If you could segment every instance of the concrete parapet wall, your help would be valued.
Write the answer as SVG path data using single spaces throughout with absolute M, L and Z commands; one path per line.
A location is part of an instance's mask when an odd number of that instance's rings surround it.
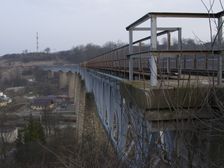
M 121 93 L 125 98 L 131 102 L 134 102 L 139 108 L 151 110 L 167 109 L 176 108 L 189 108 L 194 107 L 192 108 L 198 107 L 201 105 L 204 100 L 204 99 L 208 93 L 208 87 L 186 86 L 175 87 L 169 88 L 153 88 L 143 89 L 139 87 L 133 82 L 130 82 L 126 81 L 120 84 L 121 88 Z

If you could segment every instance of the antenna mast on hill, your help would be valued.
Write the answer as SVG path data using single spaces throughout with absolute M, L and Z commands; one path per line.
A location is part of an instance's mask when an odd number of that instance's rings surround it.
M 38 31 L 36 34 L 36 52 L 40 51 L 39 50 L 39 40 L 38 42 L 39 38 Z

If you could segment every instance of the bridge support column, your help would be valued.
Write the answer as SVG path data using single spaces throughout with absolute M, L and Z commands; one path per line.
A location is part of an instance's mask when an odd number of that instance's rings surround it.
M 107 94 L 108 89 L 109 85 L 103 85 L 104 81 L 97 79 L 94 80 L 94 85 L 92 89 L 91 90 L 96 93 L 98 94 L 98 97 L 95 93 L 95 99 L 94 97 L 94 93 L 87 93 L 86 87 L 85 86 L 85 82 L 81 78 L 81 76 L 76 73 L 74 76 L 75 76 L 75 95 L 74 100 L 75 106 L 75 110 L 77 117 L 76 127 L 77 129 L 77 137 L 78 143 L 83 144 L 93 143 L 94 142 L 89 142 L 90 137 L 93 138 L 96 145 L 100 145 L 107 144 L 108 146 L 108 135 L 106 131 L 108 131 L 108 127 L 103 127 L 102 122 L 104 123 L 105 121 L 105 114 L 100 116 L 99 109 L 96 104 L 99 103 L 97 100 L 101 99 L 100 103 L 101 109 L 101 113 L 105 113 L 111 107 L 108 107 L 108 103 L 110 103 L 110 99 Z M 109 142 L 109 147 L 108 149 L 113 156 L 114 152 L 114 151 L 111 144 Z M 88 79 L 91 80 L 93 79 Z
M 75 94 L 75 75 L 73 73 L 69 73 L 67 74 L 68 78 L 68 94 L 69 98 L 74 98 Z
M 104 84 L 103 95 L 104 105 L 105 117 L 105 121 L 106 125 L 110 131 L 111 128 L 110 125 L 111 115 L 110 117 L 111 112 L 110 105 L 111 101 L 110 103 L 110 86 L 106 83 Z
M 83 131 L 84 119 L 84 115 L 86 103 L 85 104 L 86 98 L 86 96 L 85 87 L 81 78 L 76 72 L 75 75 L 75 92 L 74 99 L 75 111 L 77 118 L 76 124 L 77 132 L 77 139 L 80 144 L 82 141 L 82 136 L 84 129 Z
M 74 98 L 75 110 L 76 114 L 79 110 L 79 106 L 80 96 L 81 84 L 81 80 L 78 74 L 76 72 L 75 74 L 75 91 Z
M 119 134 L 119 138 L 118 149 L 120 149 L 121 153 L 121 156 L 123 156 L 127 146 L 126 145 L 127 138 L 128 126 L 128 119 L 127 114 L 125 110 L 126 110 L 125 103 L 125 98 L 124 100 L 121 96 L 119 100 L 118 98 L 118 102 L 120 102 L 120 106 L 118 106 L 115 104 L 115 107 L 117 111 L 118 115 Z M 114 95 L 119 96 L 119 94 L 117 93 Z M 115 99 L 115 103 L 117 102 L 117 99 Z
M 223 20 L 221 15 L 218 19 L 218 45 L 219 49 L 221 49 L 223 40 Z M 219 55 L 218 58 L 218 72 L 217 81 L 218 79 L 217 83 L 219 86 L 222 82 L 222 70 L 223 72 L 222 68 L 223 70 L 222 65 L 223 67 L 222 62 L 223 60 L 222 55 Z
M 68 73 L 64 72 L 60 71 L 59 74 L 59 88 L 62 89 L 66 87 L 68 83 L 67 74 Z
M 151 55 L 150 58 L 150 82 L 151 86 L 157 86 L 158 81 L 157 78 L 157 57 L 155 55 Z M 151 21 L 151 50 L 156 50 L 157 48 L 157 20 L 156 16 L 152 16 Z
M 54 72 L 52 71 L 48 71 L 48 78 L 50 79 L 54 78 Z

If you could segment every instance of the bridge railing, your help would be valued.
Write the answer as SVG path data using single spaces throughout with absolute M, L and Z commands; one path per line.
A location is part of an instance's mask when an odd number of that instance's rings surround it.
M 218 19 L 218 29 L 221 30 L 223 26 L 222 21 L 223 12 L 216 13 L 211 16 L 206 13 L 149 13 L 144 16 L 126 28 L 129 33 L 129 44 L 118 48 L 98 56 L 85 62 L 82 66 L 89 68 L 92 68 L 115 74 L 125 78 L 129 77 L 129 80 L 151 78 L 151 86 L 157 86 L 157 77 L 160 77 L 165 74 L 170 76 L 174 74 L 178 75 L 179 79 L 182 73 L 202 75 L 217 77 L 219 85 L 222 81 L 222 75 L 224 67 L 222 56 L 223 56 L 223 49 L 214 50 L 212 46 L 210 50 L 184 50 L 182 47 L 182 28 L 178 27 L 157 27 L 157 18 L 187 18 L 212 19 L 210 18 Z M 152 35 L 133 42 L 133 31 L 149 31 Z M 157 43 L 159 37 L 159 36 L 167 35 L 167 47 L 168 48 L 161 50 Z M 177 32 L 178 42 L 176 50 L 172 50 L 171 43 L 171 33 Z M 222 48 L 222 31 L 218 31 L 217 36 L 219 48 Z M 152 26 L 148 27 L 138 27 L 148 20 L 150 20 Z M 143 43 L 149 41 L 150 46 Z
M 128 45 L 123 46 L 101 55 L 89 60 L 81 65 L 90 68 L 107 71 L 121 73 L 124 77 L 129 71 L 129 58 L 132 57 L 133 59 L 133 63 L 134 77 L 139 75 L 144 76 L 144 75 L 149 76 L 150 70 L 150 65 L 149 62 L 151 53 L 156 53 L 157 57 L 157 66 L 159 74 L 171 74 L 177 72 L 179 68 L 184 73 L 198 73 L 202 75 L 208 75 L 214 73 L 216 74 L 218 69 L 218 55 L 223 54 L 221 50 L 162 50 L 152 51 L 146 50 L 150 47 L 146 46 L 139 45 L 133 47 L 134 53 L 129 56 L 129 51 Z

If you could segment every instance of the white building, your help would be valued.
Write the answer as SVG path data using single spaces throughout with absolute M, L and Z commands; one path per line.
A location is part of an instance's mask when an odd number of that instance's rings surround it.
M 14 143 L 16 140 L 18 136 L 18 128 L 4 128 L 0 129 L 0 142 L 4 141 L 2 142 L 4 143 Z
M 6 106 L 13 101 L 12 100 L 12 99 L 8 97 L 2 92 L 0 92 L 0 107 L 2 107 Z

